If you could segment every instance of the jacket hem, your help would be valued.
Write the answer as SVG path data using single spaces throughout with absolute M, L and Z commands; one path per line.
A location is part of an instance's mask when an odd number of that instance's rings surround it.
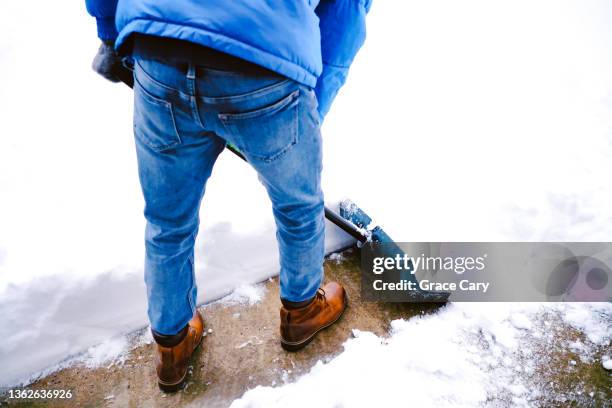
M 219 33 L 209 31 L 200 27 L 186 26 L 177 24 L 146 19 L 133 19 L 122 28 L 115 44 L 116 49 L 120 49 L 130 35 L 134 33 L 138 33 L 168 37 L 191 42 L 211 48 L 234 56 L 256 64 L 313 88 L 316 86 L 318 74 L 316 75 L 300 65 L 258 48 Z

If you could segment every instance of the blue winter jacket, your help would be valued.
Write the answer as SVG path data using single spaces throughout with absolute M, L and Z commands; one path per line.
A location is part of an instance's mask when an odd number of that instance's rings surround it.
M 339 89 L 345 82 L 349 67 L 365 39 L 365 18 L 372 0 L 155 0 L 86 0 L 88 12 L 97 19 L 98 35 L 104 41 L 115 41 L 115 47 L 119 50 L 133 32 L 185 40 L 209 47 L 255 63 L 314 88 L 318 98 L 320 117 L 324 117 Z

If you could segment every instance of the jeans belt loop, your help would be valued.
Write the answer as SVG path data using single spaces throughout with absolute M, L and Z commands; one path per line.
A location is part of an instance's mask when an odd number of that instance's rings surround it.
M 188 84 L 188 88 L 192 97 L 195 96 L 195 85 L 196 71 L 196 67 L 194 63 L 193 62 L 189 62 L 186 76 Z
M 188 65 L 187 75 L 187 79 L 191 80 L 195 79 L 196 67 L 191 61 Z

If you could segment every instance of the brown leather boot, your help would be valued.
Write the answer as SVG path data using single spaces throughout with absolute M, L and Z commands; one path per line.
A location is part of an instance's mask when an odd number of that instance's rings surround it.
M 162 346 L 157 338 L 156 368 L 159 387 L 166 392 L 174 392 L 181 388 L 186 376 L 189 362 L 192 355 L 201 342 L 203 337 L 204 323 L 198 310 L 186 327 L 186 334 L 182 340 L 177 344 L 173 346 Z
M 334 323 L 340 318 L 346 307 L 348 302 L 347 296 L 343 287 L 335 282 L 330 282 L 319 289 L 312 302 L 302 307 L 292 309 L 282 306 L 280 310 L 281 325 L 280 323 L 281 345 L 286 351 L 296 351 L 306 346 L 315 336 L 320 331 L 328 327 Z

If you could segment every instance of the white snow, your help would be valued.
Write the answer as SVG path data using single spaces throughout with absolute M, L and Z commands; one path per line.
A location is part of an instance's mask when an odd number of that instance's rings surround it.
M 609 356 L 604 356 L 602 359 L 602 366 L 607 370 L 612 370 L 612 358 L 611 360 Z
M 334 261 L 337 265 L 345 260 L 345 258 L 343 254 L 338 252 L 339 253 L 333 253 L 328 256 L 328 258 L 330 261 Z
M 520 0 L 508 2 L 442 0 L 435 2 L 375 2 L 368 20 L 368 40 L 324 126 L 324 189 L 329 203 L 348 196 L 369 213 L 398 241 L 444 241 L 565 240 L 608 241 L 612 233 L 611 135 L 612 106 L 612 6 L 606 0 Z M 0 317 L 0 362 L 0 386 L 16 383 L 94 345 L 118 341 L 93 351 L 100 360 L 120 350 L 118 335 L 146 325 L 145 289 L 142 280 L 143 204 L 137 178 L 132 135 L 130 90 L 101 80 L 88 67 L 97 48 L 94 23 L 80 3 L 0 1 Z M 348 342 L 346 353 L 314 370 L 350 366 L 385 390 L 405 389 L 418 371 L 435 383 L 431 370 L 450 377 L 449 401 L 477 402 L 490 385 L 479 364 L 503 365 L 508 354 L 533 327 L 528 310 L 512 305 L 493 308 L 453 305 L 440 313 L 439 324 L 431 317 L 396 323 L 388 345 L 366 333 Z M 196 272 L 199 288 L 198 302 L 215 300 L 238 286 L 263 281 L 279 269 L 269 200 L 252 170 L 223 154 L 208 185 L 202 211 L 202 226 L 196 249 Z M 434 341 L 437 346 L 466 354 L 474 362 L 447 355 L 428 368 L 422 360 L 398 364 L 391 355 L 413 330 L 424 335 L 435 325 L 446 342 Z M 610 331 L 600 318 L 611 315 L 609 309 L 596 310 L 587 305 L 571 305 L 563 320 L 585 333 L 594 345 L 606 340 Z M 387 359 L 398 379 L 381 375 L 378 364 L 366 355 L 367 371 L 350 357 L 365 349 Z M 489 355 L 480 356 L 468 338 L 461 344 L 448 337 L 443 321 L 457 335 L 482 333 L 483 341 L 493 346 Z M 330 226 L 327 239 L 328 253 L 352 241 Z M 468 382 L 451 375 L 461 368 L 472 381 L 461 396 L 451 393 Z M 331 390 L 323 402 L 350 405 Z M 521 404 L 521 386 L 512 382 L 508 392 Z M 297 390 L 320 381 L 306 376 L 303 385 L 286 385 Z M 287 391 L 258 391 L 263 395 L 286 395 Z M 469 321 L 455 324 L 450 317 L 464 318 Z M 430 386 L 416 381 L 411 389 Z M 403 401 L 419 396 L 410 392 Z
M 532 328 L 532 323 L 531 321 L 525 314 L 521 313 L 517 313 L 510 316 L 510 320 L 514 327 L 518 329 L 523 329 L 528 330 Z
M 609 241 L 612 227 L 612 185 L 608 180 L 611 167 L 612 81 L 612 4 L 605 0 L 522 0 L 503 2 L 483 0 L 443 1 L 374 1 L 368 20 L 368 37 L 324 125 L 326 157 L 324 185 L 327 198 L 334 200 L 348 197 L 376 219 L 396 241 L 413 242 L 467 241 Z M 348 154 L 357 165 L 341 161 Z
M 565 322 L 587 335 L 589 340 L 595 344 L 606 344 L 612 333 L 612 316 L 610 313 L 610 303 L 604 303 L 582 304 L 580 303 L 571 303 L 564 306 L 567 312 L 563 315 Z

